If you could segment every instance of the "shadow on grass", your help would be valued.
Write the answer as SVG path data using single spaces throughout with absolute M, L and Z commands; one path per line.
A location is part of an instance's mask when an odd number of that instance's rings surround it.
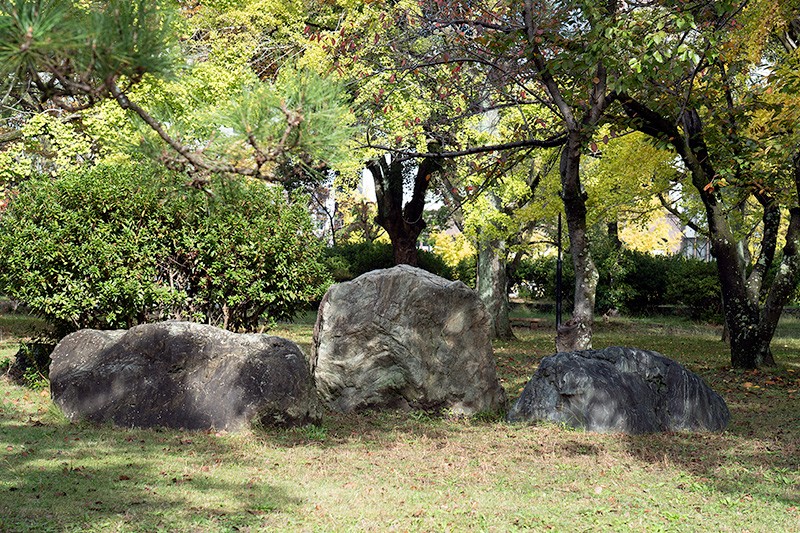
M 779 503 L 792 506 L 800 505 L 800 487 L 797 480 L 800 475 L 797 464 L 781 459 L 781 455 L 791 449 L 796 449 L 796 445 L 785 442 L 776 445 L 774 449 L 764 448 L 754 441 L 731 436 L 705 436 L 701 434 L 680 434 L 669 433 L 661 435 L 628 437 L 627 441 L 629 453 L 637 459 L 645 463 L 674 465 L 692 475 L 691 481 L 678 485 L 678 489 L 705 494 L 715 491 L 735 498 Z
M 149 531 L 158 530 L 178 531 L 197 528 L 205 530 L 223 518 L 226 528 L 238 524 L 257 527 L 265 515 L 289 510 L 300 504 L 300 500 L 288 496 L 284 489 L 253 477 L 249 471 L 243 471 L 234 476 L 222 477 L 217 475 L 218 465 L 241 453 L 241 448 L 216 434 L 157 430 L 122 429 L 52 421 L 53 414 L 31 415 L 5 401 L 0 412 L 0 531 L 80 531 L 117 529 Z
M 701 492 L 711 489 L 740 498 L 753 498 L 796 506 L 800 505 L 800 402 L 793 390 L 794 382 L 779 377 L 788 375 L 782 370 L 749 372 L 732 371 L 722 368 L 710 376 L 725 399 L 731 412 L 731 425 L 724 433 L 669 433 L 625 437 L 629 454 L 644 462 L 674 464 L 693 475 L 700 482 L 680 487 L 685 490 Z
M 254 434 L 259 453 L 278 448 L 274 461 L 289 461 L 295 447 L 318 448 L 322 458 L 342 447 L 360 457 L 363 449 L 386 452 L 379 466 L 400 465 L 409 469 L 404 475 L 414 480 L 416 465 L 403 465 L 406 456 L 388 457 L 411 441 L 418 451 L 407 455 L 422 461 L 444 453 L 486 459 L 493 456 L 513 464 L 498 474 L 524 486 L 513 473 L 534 455 L 534 468 L 562 462 L 579 471 L 596 468 L 590 475 L 600 474 L 608 458 L 644 465 L 672 465 L 680 473 L 674 490 L 739 500 L 743 498 L 795 506 L 800 502 L 800 419 L 799 395 L 788 392 L 798 385 L 789 371 L 749 373 L 730 371 L 715 336 L 695 339 L 674 335 L 630 333 L 629 328 L 615 326 L 598 332 L 598 345 L 629 344 L 659 351 L 682 362 L 722 393 L 732 410 L 732 427 L 723 434 L 676 433 L 622 437 L 569 432 L 562 429 L 508 427 L 499 419 L 454 421 L 422 413 L 395 411 L 378 411 L 347 415 L 327 414 L 323 425 L 289 430 L 265 430 Z M 241 459 L 242 443 L 211 434 L 152 430 L 127 430 L 66 424 L 45 413 L 37 413 L 3 402 L 0 411 L 0 531 L 135 530 L 202 530 L 268 528 L 267 519 L 281 513 L 295 513 L 304 502 L 290 496 L 285 484 L 252 479 L 251 458 Z M 535 370 L 539 360 L 552 351 L 552 332 L 528 332 L 517 341 L 495 344 L 498 371 L 512 401 Z M 285 326 L 284 331 L 306 345 L 311 341 L 309 326 Z M 296 476 L 309 466 L 304 461 L 287 470 Z M 220 473 L 215 466 L 230 459 L 237 464 Z M 353 463 L 370 469 L 372 458 Z M 564 482 L 552 469 L 552 485 Z M 800 361 L 795 348 L 792 362 Z

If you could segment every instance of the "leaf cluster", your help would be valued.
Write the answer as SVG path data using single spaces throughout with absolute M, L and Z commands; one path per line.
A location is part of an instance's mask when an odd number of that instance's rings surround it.
M 171 3 L 133 0 L 54 2 L 31 0 L 5 0 L 0 9 L 0 66 L 6 106 L 41 113 L 42 103 L 49 102 L 72 113 L 112 102 L 93 115 L 102 119 L 90 121 L 94 126 L 104 123 L 103 117 L 122 130 L 128 149 L 154 156 L 166 166 L 206 177 L 215 173 L 239 174 L 277 182 L 286 178 L 276 168 L 289 165 L 317 168 L 334 166 L 345 148 L 350 120 L 347 107 L 342 104 L 340 87 L 321 78 L 318 73 L 291 66 L 262 83 L 252 70 L 251 58 L 258 40 L 245 34 L 249 24 L 237 22 L 231 27 L 219 27 L 227 18 L 207 10 L 185 9 L 186 18 L 181 18 Z M 126 123 L 130 117 L 139 125 L 139 132 Z M 101 126 L 94 133 L 109 131 Z M 27 120 L 22 114 L 14 120 Z

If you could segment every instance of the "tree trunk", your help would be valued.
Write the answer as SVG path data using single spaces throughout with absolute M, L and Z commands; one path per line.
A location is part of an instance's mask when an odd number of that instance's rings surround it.
M 711 251 L 716 261 L 723 302 L 723 312 L 730 337 L 731 365 L 736 368 L 752 368 L 775 365 L 770 344 L 780 316 L 794 289 L 800 268 L 800 206 L 790 209 L 790 221 L 785 236 L 786 243 L 780 268 L 766 295 L 766 302 L 761 306 L 764 276 L 772 262 L 780 224 L 779 209 L 774 200 L 763 194 L 754 195 L 764 209 L 759 258 L 748 275 L 747 255 L 732 231 L 729 219 L 713 186 L 716 176 L 712 160 L 703 137 L 703 125 L 697 110 L 686 107 L 681 118 L 683 132 L 679 131 L 672 120 L 667 118 L 626 96 L 623 106 L 629 116 L 638 118 L 637 128 L 648 135 L 668 137 L 691 174 L 691 180 L 703 203 L 706 213 Z M 800 201 L 800 153 L 796 153 L 793 160 L 796 199 Z
M 440 163 L 432 159 L 425 159 L 418 164 L 412 197 L 407 204 L 403 207 L 403 181 L 404 167 L 403 162 L 393 157 L 389 163 L 384 157 L 368 162 L 367 167 L 374 179 L 378 213 L 376 217 L 376 223 L 385 229 L 392 243 L 394 263 L 418 266 L 417 239 L 426 226 L 423 216 L 426 192 L 431 179 L 431 174 L 440 169 Z
M 489 312 L 493 337 L 503 339 L 515 339 L 514 335 L 510 325 L 508 294 L 506 271 L 506 249 L 504 240 L 497 239 L 487 242 L 479 242 L 477 270 L 477 293 Z
M 571 255 L 575 276 L 575 292 L 573 314 L 571 318 L 561 326 L 557 332 L 556 345 L 557 351 L 572 351 L 592 349 L 592 340 L 595 297 L 599 275 L 592 258 L 587 232 L 585 203 L 587 196 L 580 183 L 579 171 L 581 146 L 579 133 L 570 133 L 561 155 L 560 172 L 562 183 L 562 192 L 569 238 Z
M 397 227 L 392 226 L 392 231 L 386 228 L 392 244 L 394 265 L 405 264 L 412 266 L 418 266 L 418 256 L 417 241 L 422 228 L 400 228 L 399 232 Z
M 723 297 L 725 301 L 725 318 L 730 330 L 731 362 L 732 367 L 751 369 L 763 366 L 776 366 L 770 347 L 773 336 L 784 307 L 788 301 L 796 285 L 797 276 L 800 269 L 800 208 L 791 209 L 789 226 L 786 232 L 786 244 L 783 251 L 783 257 L 777 274 L 771 285 L 763 307 L 759 307 L 759 300 L 753 298 L 751 294 L 745 295 L 733 291 L 730 287 L 723 285 Z M 733 305 L 734 311 L 728 312 L 728 305 Z M 735 305 L 742 301 L 745 305 Z
M 576 279 L 573 315 L 557 332 L 556 346 L 559 351 L 570 351 L 590 349 L 592 345 L 593 322 L 596 290 L 599 276 L 591 255 L 586 228 L 586 203 L 587 195 L 580 183 L 580 159 L 584 144 L 599 122 L 607 109 L 618 97 L 616 91 L 609 89 L 607 82 L 608 73 L 602 60 L 597 61 L 591 87 L 588 91 L 589 100 L 587 108 L 586 102 L 575 101 L 572 108 L 554 77 L 553 73 L 539 45 L 541 41 L 539 25 L 534 15 L 539 11 L 538 5 L 531 0 L 525 0 L 523 10 L 526 35 L 531 51 L 530 57 L 553 103 L 558 109 L 568 133 L 566 142 L 561 152 L 560 169 L 563 199 L 572 258 Z M 616 1 L 609 1 L 596 12 L 603 18 L 614 17 L 618 7 Z M 575 111 L 582 111 L 582 119 L 576 119 Z M 601 19 L 590 20 L 592 27 Z
M 692 181 L 701 196 L 707 216 L 711 251 L 716 260 L 722 295 L 724 317 L 730 334 L 731 365 L 735 368 L 755 368 L 775 365 L 770 346 L 773 335 L 784 306 L 790 298 L 800 266 L 797 250 L 800 233 L 800 208 L 792 208 L 790 223 L 786 233 L 786 244 L 780 270 L 769 289 L 763 309 L 760 303 L 764 276 L 772 262 L 778 233 L 779 219 L 777 206 L 767 197 L 757 197 L 764 210 L 762 221 L 764 225 L 760 246 L 761 252 L 758 261 L 748 277 L 746 258 L 731 228 L 730 222 L 716 194 L 706 186 L 716 177 L 702 135 L 702 124 L 696 110 L 690 109 L 684 113 L 683 123 L 688 149 L 682 155 L 692 173 Z M 800 167 L 795 167 L 795 183 L 800 186 Z
M 619 250 L 622 248 L 623 244 L 619 237 L 619 222 L 615 220 L 607 223 L 607 231 L 609 239 L 611 245 L 614 250 Z

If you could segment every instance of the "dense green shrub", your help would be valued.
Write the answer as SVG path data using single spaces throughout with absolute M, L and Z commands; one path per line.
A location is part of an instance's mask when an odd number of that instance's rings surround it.
M 526 256 L 520 260 L 514 273 L 514 279 L 515 285 L 521 297 L 529 299 L 548 299 L 555 300 L 556 290 L 557 256 L 539 256 L 534 258 Z M 571 263 L 562 261 L 562 278 L 564 287 L 571 286 L 574 282 Z M 566 291 L 561 291 L 563 296 Z
M 626 278 L 626 283 L 631 289 L 629 296 L 622 307 L 627 312 L 634 314 L 643 314 L 653 307 L 670 304 L 668 296 L 669 276 L 673 263 L 681 259 L 677 257 L 656 256 L 643 252 L 625 250 L 629 272 Z
M 454 276 L 453 269 L 447 265 L 443 258 L 436 253 L 422 250 L 419 250 L 419 267 L 448 280 L 452 280 L 459 279 Z
M 716 263 L 679 257 L 672 259 L 668 276 L 666 299 L 672 304 L 681 304 L 689 307 L 691 317 L 696 320 L 713 321 L 722 321 L 721 289 L 717 272 Z
M 50 355 L 55 347 L 55 343 L 44 341 L 32 341 L 21 344 L 14 358 L 7 371 L 9 376 L 15 383 L 32 388 L 36 388 L 45 383 L 49 373 Z
M 453 269 L 453 279 L 461 281 L 475 290 L 477 281 L 477 256 L 474 255 L 461 258 Z
M 366 242 L 342 245 L 326 248 L 324 252 L 325 258 L 324 262 L 334 280 L 338 282 L 349 281 L 371 270 L 390 268 L 394 266 L 392 246 L 386 243 Z M 453 273 L 443 260 L 436 253 L 418 250 L 418 266 L 423 269 L 447 279 L 453 279 Z
M 594 259 L 600 275 L 596 295 L 596 312 L 603 313 L 612 307 L 632 315 L 643 315 L 660 306 L 686 306 L 691 316 L 698 320 L 717 320 L 721 312 L 721 293 L 715 263 L 674 256 L 653 256 L 646 253 L 604 246 L 602 244 L 595 246 Z M 556 300 L 556 258 L 552 256 L 533 258 L 524 258 L 520 263 L 515 274 L 518 289 L 523 297 L 538 299 Z M 570 307 L 574 293 L 574 274 L 569 256 L 565 256 L 563 262 L 562 293 L 565 309 Z
M 391 245 L 370 242 L 364 242 L 347 244 L 330 247 L 324 250 L 325 263 L 335 282 L 349 281 L 364 273 L 377 269 L 391 268 L 394 264 Z
M 143 163 L 120 167 L 99 167 L 54 178 L 38 178 L 25 182 L 0 217 L 0 290 L 23 302 L 52 325 L 57 336 L 82 328 L 124 328 L 150 319 L 183 318 L 221 325 L 233 329 L 253 329 L 262 321 L 289 319 L 321 296 L 329 281 L 320 259 L 321 246 L 312 234 L 310 218 L 302 202 L 294 202 L 279 188 L 241 180 L 214 180 L 212 194 L 186 187 L 180 177 Z

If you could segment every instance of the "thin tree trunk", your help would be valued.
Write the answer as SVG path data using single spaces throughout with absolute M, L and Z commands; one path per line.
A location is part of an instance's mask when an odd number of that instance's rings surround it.
M 597 62 L 592 79 L 592 87 L 588 90 L 589 106 L 579 104 L 573 109 L 556 81 L 539 44 L 541 40 L 538 22 L 534 20 L 539 6 L 531 0 L 525 0 L 523 9 L 526 36 L 531 50 L 530 57 L 554 105 L 558 108 L 568 132 L 567 139 L 561 154 L 560 175 L 562 183 L 562 197 L 564 204 L 572 258 L 576 279 L 573 315 L 557 332 L 556 347 L 558 351 L 569 351 L 590 349 L 592 345 L 595 294 L 599 276 L 591 255 L 586 228 L 586 194 L 580 183 L 580 158 L 583 148 L 584 135 L 589 136 L 608 108 L 618 97 L 616 91 L 610 90 L 607 84 L 607 71 L 602 60 Z M 606 4 L 602 18 L 613 17 L 618 7 L 614 0 Z M 578 119 L 574 111 L 582 111 L 582 118 Z
M 515 338 L 510 324 L 508 294 L 506 271 L 506 249 L 504 240 L 500 239 L 479 243 L 477 271 L 477 292 L 489 312 L 493 337 L 504 339 L 511 339 Z
M 591 349 L 593 328 L 595 297 L 599 275 L 592 258 L 587 232 L 586 219 L 586 194 L 582 189 L 579 177 L 580 153 L 580 135 L 571 133 L 562 152 L 560 169 L 567 226 L 570 242 L 571 256 L 575 273 L 575 297 L 572 317 L 561 326 L 557 332 L 556 345 L 557 351 L 574 351 Z
M 619 236 L 619 222 L 615 220 L 607 223 L 607 231 L 610 243 L 614 250 L 619 250 L 622 248 L 623 244 Z

